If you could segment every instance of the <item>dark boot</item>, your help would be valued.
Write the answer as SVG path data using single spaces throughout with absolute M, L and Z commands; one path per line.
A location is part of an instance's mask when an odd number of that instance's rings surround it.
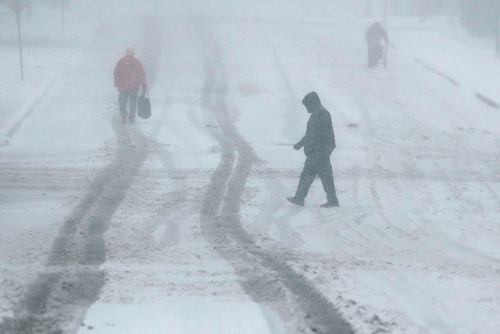
M 287 197 L 286 199 L 290 202 L 296 205 L 300 206 L 304 206 L 304 200 L 301 200 L 295 197 Z
M 337 197 L 335 196 L 333 199 L 329 200 L 325 203 L 319 206 L 322 207 L 326 207 L 324 208 L 333 207 L 339 207 L 339 202 Z

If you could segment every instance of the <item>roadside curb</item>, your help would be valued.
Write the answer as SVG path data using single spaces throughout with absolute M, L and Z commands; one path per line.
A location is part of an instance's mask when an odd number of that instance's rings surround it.
M 419 59 L 418 58 L 414 58 L 414 60 L 428 70 L 446 78 L 447 79 L 454 85 L 457 87 L 459 87 L 459 83 L 455 80 L 446 74 L 425 63 Z
M 421 61 L 420 59 L 416 58 L 413 59 L 425 68 L 439 75 L 444 77 L 449 80 L 452 84 L 458 87 L 460 86 L 458 82 L 446 74 Z M 500 110 L 500 104 L 482 94 L 476 91 L 475 96 L 475 97 L 480 100 L 480 101 L 493 108 L 498 109 Z
M 483 95 L 479 93 L 476 93 L 475 96 L 481 101 L 491 107 L 496 109 L 500 109 L 500 104 Z

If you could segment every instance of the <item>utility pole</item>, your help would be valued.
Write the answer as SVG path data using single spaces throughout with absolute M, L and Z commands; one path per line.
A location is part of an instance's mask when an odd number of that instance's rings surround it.
M 64 24 L 65 8 L 65 0 L 61 0 L 61 6 L 62 10 L 61 15 L 61 33 L 64 34 Z
M 496 55 L 499 56 L 500 54 L 500 0 L 497 0 L 496 3 L 496 37 L 495 35 L 496 43 Z
M 18 30 L 19 47 L 20 57 L 21 77 L 22 81 L 24 81 L 23 61 L 22 48 L 21 30 L 20 17 L 21 8 L 20 5 L 20 0 L 17 0 L 16 5 L 17 5 L 16 10 Z
M 387 0 L 384 0 L 383 17 L 383 27 L 386 28 L 386 24 L 387 10 Z

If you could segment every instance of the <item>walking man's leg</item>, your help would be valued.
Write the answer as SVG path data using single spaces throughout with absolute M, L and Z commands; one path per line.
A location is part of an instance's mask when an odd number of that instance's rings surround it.
M 304 165 L 303 170 L 300 176 L 299 183 L 296 192 L 295 196 L 291 200 L 289 199 L 292 203 L 300 205 L 304 205 L 304 201 L 313 182 L 317 174 L 317 160 L 315 156 L 307 156 Z
M 376 65 L 378 61 L 377 56 L 377 45 L 379 44 L 368 42 L 368 67 L 372 67 Z
M 129 92 L 130 107 L 129 114 L 129 122 L 134 122 L 136 111 L 137 106 L 137 102 L 138 92 L 136 91 L 134 92 Z
M 339 202 L 336 193 L 332 171 L 332 168 L 329 155 L 326 155 L 321 158 L 318 169 L 318 175 L 322 183 L 323 188 L 327 195 L 327 203 L 320 206 L 325 207 L 339 206 Z
M 126 107 L 127 102 L 128 98 L 128 92 L 119 92 L 119 99 L 118 97 L 119 102 L 119 106 L 122 122 L 122 123 L 126 123 L 127 112 Z

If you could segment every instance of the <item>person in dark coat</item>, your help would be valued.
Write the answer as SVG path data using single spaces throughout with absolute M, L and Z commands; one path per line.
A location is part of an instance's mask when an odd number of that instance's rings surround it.
M 374 67 L 379 61 L 383 55 L 383 49 L 381 43 L 382 39 L 384 40 L 386 47 L 388 44 L 388 35 L 379 22 L 375 22 L 366 32 L 365 35 L 365 39 L 367 43 L 368 51 L 368 67 Z
M 288 197 L 287 200 L 296 205 L 303 206 L 310 187 L 317 176 L 319 176 L 327 196 L 327 202 L 321 205 L 321 207 L 330 207 L 339 206 L 339 202 L 336 193 L 330 159 L 331 154 L 336 147 L 335 137 L 330 113 L 323 107 L 317 93 L 315 92 L 310 92 L 303 98 L 302 103 L 311 115 L 308 122 L 305 136 L 297 143 L 292 147 L 296 150 L 303 148 L 306 158 L 297 189 L 294 197 Z
M 145 72 L 140 61 L 134 57 L 136 52 L 131 48 L 127 48 L 124 56 L 116 64 L 114 72 L 114 84 L 117 88 L 119 92 L 119 106 L 123 124 L 127 122 L 127 112 L 126 105 L 129 100 L 129 109 L 128 118 L 129 122 L 133 123 L 135 118 L 139 85 L 142 85 L 143 90 L 147 88 Z

